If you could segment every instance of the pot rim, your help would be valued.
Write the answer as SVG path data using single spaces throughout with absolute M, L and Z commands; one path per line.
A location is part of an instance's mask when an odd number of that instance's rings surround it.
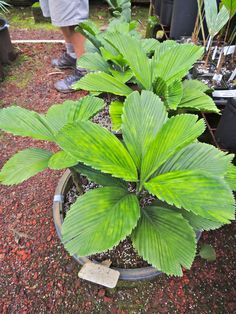
M 71 178 L 71 173 L 69 169 L 64 172 L 64 173 L 60 179 L 56 188 L 53 201 L 53 215 L 54 223 L 58 237 L 62 240 L 62 236 L 61 232 L 63 220 L 63 208 L 64 198 L 65 192 Z M 113 269 L 120 272 L 120 276 L 119 279 L 127 281 L 148 280 L 164 273 L 151 266 L 147 266 L 147 267 L 128 269 L 119 268 L 115 267 L 110 267 Z M 80 257 L 75 254 L 72 257 L 81 265 L 83 265 L 90 260 L 86 257 Z M 201 231 L 198 231 L 196 235 L 198 241 L 201 236 Z

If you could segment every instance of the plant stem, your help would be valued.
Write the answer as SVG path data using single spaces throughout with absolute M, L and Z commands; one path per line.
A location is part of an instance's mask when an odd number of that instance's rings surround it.
M 71 175 L 72 175 L 72 179 L 77 191 L 78 191 L 80 195 L 84 194 L 84 188 L 83 190 L 80 174 L 72 167 L 70 167 Z

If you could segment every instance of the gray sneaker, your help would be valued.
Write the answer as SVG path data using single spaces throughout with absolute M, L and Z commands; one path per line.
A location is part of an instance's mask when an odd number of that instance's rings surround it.
M 86 73 L 85 71 L 80 71 L 82 70 L 75 69 L 74 73 L 66 77 L 65 78 L 65 79 L 57 81 L 54 85 L 57 91 L 64 93 L 68 93 L 76 91 L 72 89 L 72 85 L 76 82 L 80 80 Z
M 63 53 L 61 57 L 57 59 L 53 59 L 51 63 L 53 67 L 56 67 L 60 69 L 73 68 L 73 69 L 76 68 L 76 59 L 71 57 L 70 55 L 65 52 L 66 53 Z

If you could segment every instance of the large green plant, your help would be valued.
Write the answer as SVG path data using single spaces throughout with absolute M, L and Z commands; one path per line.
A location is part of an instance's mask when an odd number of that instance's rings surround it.
M 117 32 L 109 32 L 104 36 L 104 40 L 125 60 L 127 66 L 126 70 L 132 78 L 132 81 L 137 84 L 138 88 L 152 91 L 162 98 L 168 110 L 174 110 L 185 109 L 199 111 L 204 111 L 219 112 L 212 99 L 204 93 L 209 89 L 205 84 L 196 81 L 191 81 L 184 80 L 184 78 L 192 66 L 203 55 L 203 48 L 192 44 L 179 44 L 170 40 L 160 43 L 154 40 L 141 40 L 131 36 L 128 33 L 124 34 Z M 84 89 L 94 93 L 104 92 L 108 92 L 116 95 L 127 96 L 133 91 L 127 82 L 128 76 L 124 76 L 126 80 L 119 79 L 111 71 L 103 69 L 100 64 L 105 62 L 104 57 L 100 56 L 99 66 L 97 60 L 93 59 L 98 66 L 93 68 L 94 72 L 88 74 L 74 85 L 74 89 Z M 119 111 L 122 105 L 115 102 L 112 106 L 111 113 Z M 87 64 L 83 63 L 84 67 Z
M 82 68 L 85 68 L 89 71 L 101 71 L 105 73 L 109 74 L 113 76 L 119 81 L 125 83 L 131 79 L 133 75 L 132 71 L 130 70 L 126 60 L 119 51 L 112 46 L 106 39 L 107 34 L 111 33 L 116 32 L 122 35 L 127 34 L 132 37 L 135 37 L 141 44 L 146 54 L 152 53 L 159 44 L 159 42 L 153 39 L 142 39 L 136 29 L 137 27 L 137 21 L 125 22 L 117 22 L 117 18 L 110 23 L 106 31 L 100 31 L 97 27 L 93 22 L 89 20 L 82 23 L 75 28 L 88 39 L 86 46 L 86 51 L 84 55 L 78 60 L 77 65 Z
M 86 98 L 77 103 L 68 102 L 60 106 L 53 106 L 45 116 L 19 108 L 7 108 L 0 111 L 0 128 L 14 134 L 55 141 L 63 150 L 55 154 L 37 149 L 29 149 L 15 155 L 4 166 L 0 174 L 0 179 L 3 184 L 17 184 L 47 167 L 58 169 L 72 166 L 98 184 L 103 186 L 81 195 L 73 205 L 67 214 L 62 229 L 64 245 L 71 255 L 76 254 L 82 256 L 104 251 L 113 247 L 129 235 L 133 244 L 139 254 L 153 266 L 170 275 L 182 275 L 182 267 L 190 268 L 196 252 L 196 240 L 195 231 L 215 229 L 230 222 L 234 217 L 234 208 L 235 204 L 231 189 L 236 189 L 236 175 L 235 168 L 231 163 L 233 156 L 220 151 L 212 146 L 198 142 L 197 138 L 205 129 L 204 122 L 192 114 L 182 114 L 169 118 L 165 106 L 159 97 L 150 91 L 135 92 L 129 95 L 124 104 L 122 119 L 123 142 L 114 135 L 102 127 L 87 120 L 103 105 L 101 100 L 91 97 Z

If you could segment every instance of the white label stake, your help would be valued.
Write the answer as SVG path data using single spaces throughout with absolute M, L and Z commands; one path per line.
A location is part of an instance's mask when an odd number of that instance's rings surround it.
M 91 262 L 86 262 L 81 269 L 78 274 L 79 278 L 84 279 L 97 284 L 110 288 L 115 288 L 117 284 L 120 274 L 119 272 L 108 267 L 102 264 L 98 264 Z

